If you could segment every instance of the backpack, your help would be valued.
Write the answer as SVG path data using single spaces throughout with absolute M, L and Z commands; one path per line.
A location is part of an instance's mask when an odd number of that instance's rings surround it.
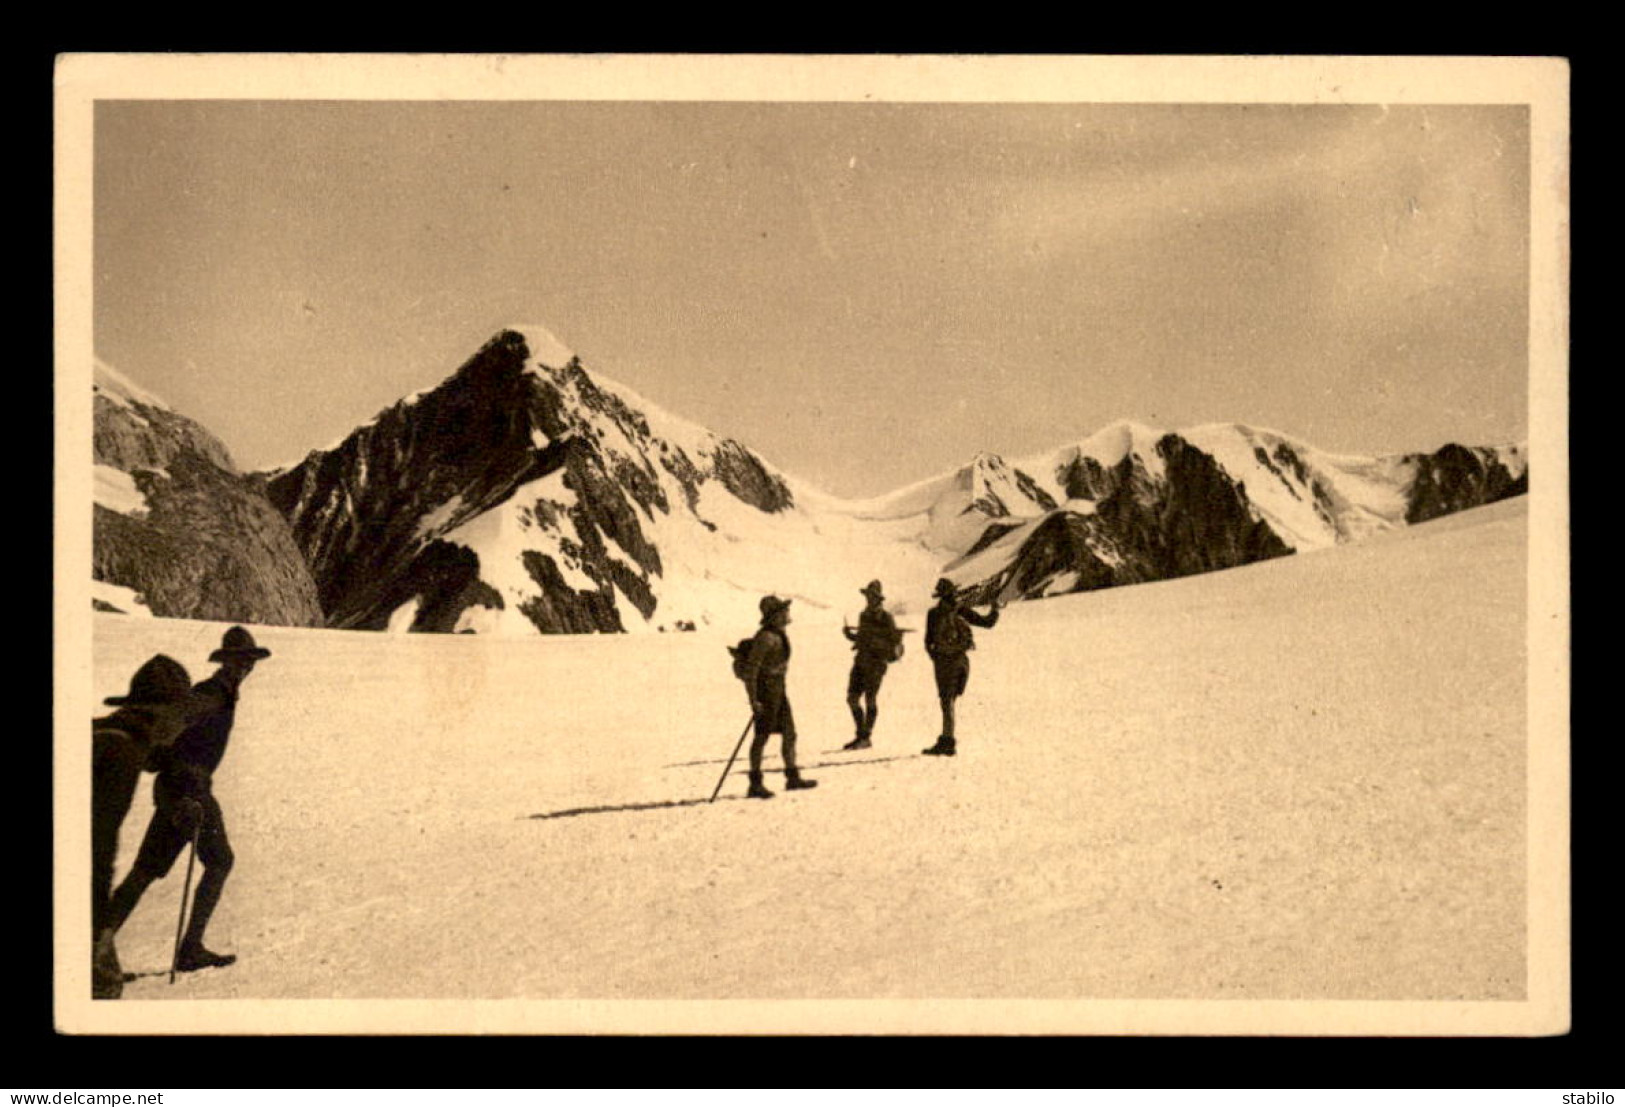
M 741 640 L 735 645 L 727 647 L 732 659 L 732 671 L 736 678 L 742 681 L 746 679 L 744 667 L 754 641 L 754 635 Z
M 965 653 L 971 646 L 972 639 L 969 625 L 958 615 L 957 611 L 940 613 L 935 621 L 935 636 L 927 649 L 934 654 L 952 655 Z

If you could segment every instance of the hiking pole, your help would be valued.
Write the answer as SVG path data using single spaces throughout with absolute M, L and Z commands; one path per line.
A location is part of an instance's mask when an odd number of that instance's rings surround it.
M 174 985 L 177 970 L 183 927 L 185 921 L 199 834 L 201 829 L 201 819 L 199 819 L 192 833 L 189 856 L 176 932 L 174 949 L 169 977 L 169 984 Z
M 716 786 L 712 796 L 708 802 L 714 802 L 741 749 L 746 736 L 750 731 L 756 717 L 753 712 L 740 736 L 739 740 L 728 761 L 724 771 Z

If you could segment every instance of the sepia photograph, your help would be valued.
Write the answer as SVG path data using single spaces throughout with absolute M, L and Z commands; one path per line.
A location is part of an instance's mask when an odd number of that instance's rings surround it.
M 1568 68 L 1544 58 L 80 55 L 59 60 L 56 96 L 55 1024 L 64 1034 L 226 1033 L 1551 1035 L 1568 1030 Z

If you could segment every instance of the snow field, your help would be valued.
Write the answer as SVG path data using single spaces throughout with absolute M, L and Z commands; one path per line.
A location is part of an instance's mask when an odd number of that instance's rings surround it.
M 833 625 L 793 622 L 790 689 L 801 731 L 801 766 L 821 786 L 764 801 L 744 801 L 743 751 L 716 804 L 706 803 L 748 712 L 724 648 L 752 625 L 688 634 L 505 639 L 253 628 L 274 653 L 245 684 L 235 735 L 217 782 L 237 858 L 209 943 L 242 959 L 230 969 L 132 982 L 126 998 L 982 998 L 1516 999 L 1525 995 L 1525 503 L 1519 499 L 1352 545 L 1205 576 L 1018 605 L 978 639 L 955 760 L 917 756 L 938 732 L 930 668 L 917 633 L 886 679 L 873 749 L 839 753 L 852 731 L 843 696 L 850 653 Z M 141 660 L 162 649 L 202 678 L 223 625 L 96 615 L 94 695 L 118 695 Z M 153 973 L 167 965 L 184 861 L 144 899 L 119 940 L 127 969 Z M 151 805 L 144 785 L 121 842 L 121 872 L 132 858 Z
M 107 465 L 97 464 L 93 466 L 93 502 L 115 512 L 139 517 L 150 511 L 150 506 L 131 475 Z
M 153 618 L 151 611 L 146 605 L 144 598 L 133 589 L 101 581 L 92 580 L 90 590 L 91 599 L 107 604 L 126 616 Z

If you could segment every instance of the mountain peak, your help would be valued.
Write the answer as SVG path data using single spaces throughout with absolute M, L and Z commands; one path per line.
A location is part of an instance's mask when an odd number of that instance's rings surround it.
M 541 324 L 513 324 L 503 328 L 503 333 L 513 333 L 523 338 L 533 360 L 550 368 L 563 368 L 577 355 L 549 329 Z
M 1093 458 L 1106 465 L 1115 464 L 1131 453 L 1139 452 L 1149 458 L 1154 456 L 1154 446 L 1167 432 L 1130 419 L 1122 419 L 1103 427 L 1078 443 L 1075 448 L 1079 455 Z

